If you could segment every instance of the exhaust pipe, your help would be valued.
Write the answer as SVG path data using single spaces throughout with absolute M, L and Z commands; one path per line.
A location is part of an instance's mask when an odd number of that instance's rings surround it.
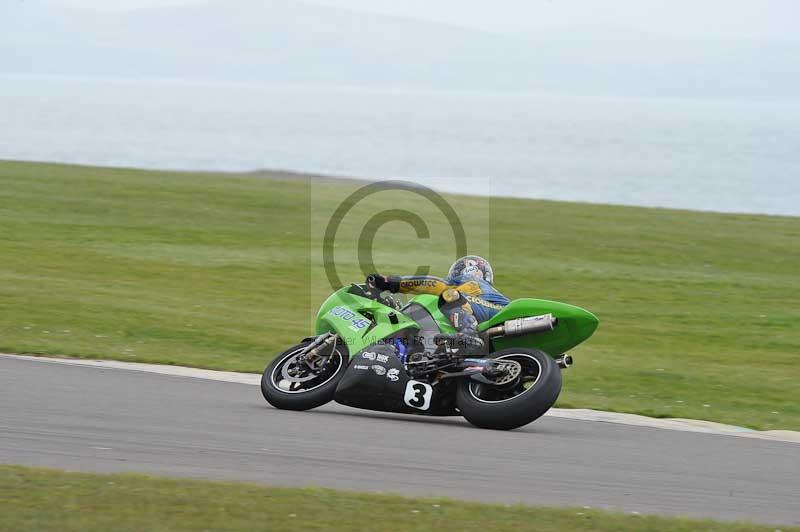
M 573 359 L 571 355 L 564 354 L 555 361 L 561 369 L 565 369 L 573 365 Z
M 506 336 L 516 336 L 533 333 L 550 331 L 553 330 L 557 323 L 557 319 L 551 313 L 539 316 L 520 318 L 509 320 L 500 325 L 488 329 L 486 333 L 489 337 Z

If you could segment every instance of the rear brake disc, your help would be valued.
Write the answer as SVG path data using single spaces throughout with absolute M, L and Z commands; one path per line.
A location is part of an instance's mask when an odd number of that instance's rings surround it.
M 514 382 L 519 378 L 522 372 L 522 366 L 518 362 L 511 360 L 505 360 L 496 362 L 493 369 L 499 373 L 498 377 L 493 379 L 493 384 L 500 386 Z

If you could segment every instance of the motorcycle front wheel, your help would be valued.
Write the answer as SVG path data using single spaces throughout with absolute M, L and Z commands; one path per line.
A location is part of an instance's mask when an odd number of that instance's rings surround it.
M 333 398 L 338 384 L 345 372 L 348 360 L 346 348 L 336 343 L 330 354 L 324 354 L 327 358 L 326 363 L 318 370 L 312 370 L 298 359 L 309 342 L 307 341 L 292 347 L 279 355 L 266 367 L 262 375 L 261 388 L 263 397 L 274 407 L 287 410 L 308 410 L 330 402 Z
M 528 424 L 542 416 L 555 402 L 560 392 L 562 383 L 560 368 L 550 355 L 538 349 L 512 348 L 493 353 L 488 358 L 513 362 L 512 366 L 518 374 L 512 381 L 497 385 L 489 385 L 465 378 L 461 381 L 457 390 L 457 403 L 460 413 L 473 425 L 483 428 L 503 430 L 509 430 Z

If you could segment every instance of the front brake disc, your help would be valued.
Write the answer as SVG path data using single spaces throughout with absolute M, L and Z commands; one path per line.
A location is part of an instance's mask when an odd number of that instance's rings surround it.
M 318 374 L 310 371 L 305 375 L 303 375 L 304 369 L 298 361 L 297 357 L 294 357 L 282 366 L 281 370 L 282 378 L 290 382 L 295 382 L 299 383 L 308 381 L 318 377 Z M 307 370 L 308 365 L 303 364 Z

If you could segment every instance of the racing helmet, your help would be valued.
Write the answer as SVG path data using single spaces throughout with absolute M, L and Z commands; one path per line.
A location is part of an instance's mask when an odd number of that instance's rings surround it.
M 448 276 L 450 279 L 454 279 L 465 276 L 472 277 L 483 280 L 491 284 L 493 283 L 493 271 L 491 266 L 487 260 L 479 256 L 470 255 L 460 258 L 454 262 L 449 271 Z

